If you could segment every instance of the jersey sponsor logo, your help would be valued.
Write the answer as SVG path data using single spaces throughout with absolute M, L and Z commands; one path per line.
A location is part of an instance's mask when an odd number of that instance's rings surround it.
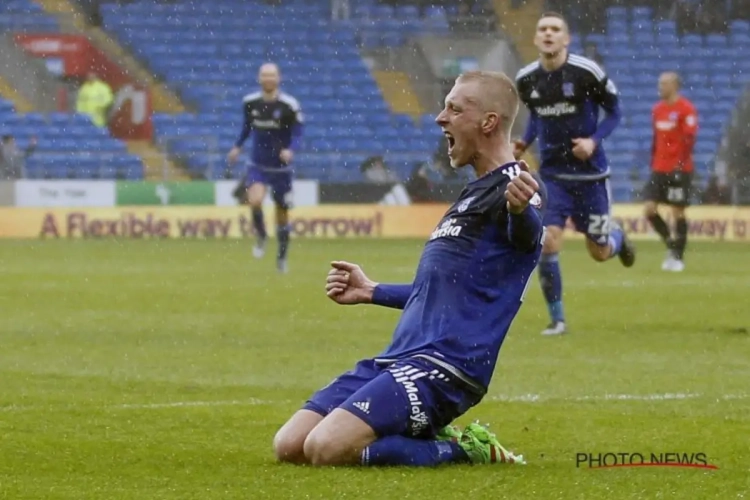
M 674 121 L 668 120 L 660 120 L 655 122 L 655 128 L 660 131 L 669 131 L 674 129 L 677 125 L 678 124 Z
M 253 121 L 253 127 L 261 129 L 280 129 L 280 122 L 276 120 L 257 120 L 257 119 Z
M 429 425 L 429 420 L 425 411 L 423 411 L 423 403 L 421 399 L 420 393 L 415 381 L 423 377 L 428 376 L 428 373 L 412 366 L 408 364 L 404 366 L 389 368 L 389 371 L 392 375 L 397 383 L 401 385 L 405 392 L 408 400 L 410 409 L 409 422 L 411 433 L 414 436 L 420 435 Z
M 473 197 L 469 197 L 464 200 L 458 205 L 457 210 L 460 214 L 466 211 L 471 203 L 476 197 L 472 196 Z
M 444 221 L 442 223 L 438 228 L 433 231 L 430 237 L 430 241 L 440 238 L 447 237 L 456 237 L 460 235 L 463 226 L 454 225 L 458 219 L 452 218 Z
M 556 117 L 575 114 L 578 112 L 577 106 L 566 102 L 560 102 L 551 105 L 541 106 L 536 108 L 535 110 L 539 116 L 546 117 Z

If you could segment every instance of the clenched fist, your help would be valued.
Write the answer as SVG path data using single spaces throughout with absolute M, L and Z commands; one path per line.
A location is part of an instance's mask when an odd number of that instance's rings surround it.
M 524 211 L 539 189 L 539 185 L 530 173 L 529 168 L 525 161 L 520 161 L 519 166 L 521 171 L 519 175 L 513 178 L 507 185 L 505 193 L 505 197 L 507 201 L 507 208 L 510 213 L 515 214 L 519 214 Z
M 365 304 L 371 302 L 374 290 L 377 284 L 368 278 L 359 265 L 343 261 L 335 261 L 331 263 L 332 268 L 329 272 L 327 277 L 325 289 L 328 297 L 337 303 L 342 305 Z

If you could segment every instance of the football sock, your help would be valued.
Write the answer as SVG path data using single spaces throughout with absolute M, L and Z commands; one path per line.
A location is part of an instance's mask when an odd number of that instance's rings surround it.
M 287 223 L 287 225 L 281 225 L 277 226 L 278 250 L 278 259 L 281 260 L 286 259 L 287 254 L 289 245 L 290 235 L 290 227 Z
M 265 224 L 262 208 L 258 207 L 252 209 L 252 215 L 253 225 L 255 229 L 257 237 L 261 240 L 265 240 L 267 238 L 267 234 Z
M 451 441 L 435 441 L 416 439 L 395 435 L 379 439 L 363 450 L 361 457 L 361 464 L 367 466 L 405 466 L 426 467 L 449 463 L 456 463 L 469 462 L 469 457 L 459 444 Z
M 614 227 L 610 233 L 608 241 L 609 246 L 611 250 L 610 258 L 617 256 L 620 252 L 622 247 L 623 239 L 623 230 L 619 227 Z
M 669 246 L 670 238 L 671 237 L 669 228 L 663 218 L 657 213 L 648 217 L 648 219 L 653 228 L 665 243 Z
M 683 217 L 676 219 L 675 227 L 676 231 L 675 245 L 675 249 L 676 257 L 682 261 L 684 254 L 687 243 L 688 231 L 688 227 L 687 220 Z
M 544 297 L 547 303 L 550 317 L 553 323 L 560 322 L 564 322 L 564 311 L 562 301 L 562 281 L 558 253 L 552 254 L 543 254 L 541 258 L 539 266 L 540 270 L 539 273 L 540 281 Z

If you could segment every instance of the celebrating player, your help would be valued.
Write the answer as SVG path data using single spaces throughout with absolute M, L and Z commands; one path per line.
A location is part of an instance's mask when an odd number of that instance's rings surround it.
M 661 100 L 654 106 L 652 115 L 653 129 L 652 158 L 651 162 L 652 174 L 645 188 L 645 215 L 654 229 L 666 244 L 668 249 L 668 255 L 662 265 L 663 270 L 679 272 L 684 270 L 684 254 L 687 243 L 688 226 L 684 211 L 688 205 L 694 167 L 692 157 L 697 131 L 697 113 L 692 103 L 680 93 L 680 78 L 675 72 L 666 72 L 660 76 L 658 86 Z M 675 223 L 675 239 L 671 238 L 670 230 L 658 211 L 658 204 L 670 205 Z
M 277 266 L 280 272 L 287 272 L 287 254 L 289 246 L 290 232 L 288 216 L 292 198 L 292 166 L 293 153 L 301 136 L 303 117 L 298 101 L 294 97 L 279 90 L 280 74 L 277 65 L 268 63 L 261 66 L 259 73 L 259 81 L 262 90 L 248 95 L 243 100 L 244 123 L 240 136 L 235 145 L 228 154 L 228 160 L 231 165 L 238 160 L 242 145 L 253 132 L 252 154 L 245 181 L 247 188 L 247 200 L 251 207 L 253 223 L 257 238 L 253 253 L 257 259 L 264 256 L 267 236 L 262 207 L 266 195 L 267 185 L 271 189 L 275 207 L 278 243 Z
M 523 139 L 515 142 L 515 154 L 518 159 L 534 140 L 538 137 L 541 159 L 540 174 L 547 186 L 550 201 L 544 221 L 547 232 L 539 272 L 543 293 L 548 305 L 551 323 L 541 334 L 556 335 L 567 332 L 562 299 L 562 282 L 558 256 L 562 245 L 563 228 L 570 217 L 577 231 L 585 234 L 587 250 L 594 260 L 601 262 L 618 256 L 625 267 L 633 266 L 635 259 L 635 249 L 619 226 L 610 217 L 609 167 L 601 142 L 612 133 L 621 120 L 616 86 L 593 60 L 567 53 L 570 39 L 567 23 L 560 14 L 546 13 L 538 21 L 535 42 L 541 57 L 519 71 L 516 80 L 521 98 L 530 111 L 530 120 Z M 606 115 L 599 124 L 599 108 L 604 110 Z
M 500 73 L 470 72 L 459 76 L 436 120 L 448 139 L 448 153 L 453 169 L 472 164 L 478 178 L 468 184 L 457 201 L 449 208 L 425 245 L 413 284 L 376 284 L 355 264 L 334 261 L 326 283 L 327 296 L 339 304 L 374 304 L 403 310 L 391 343 L 377 358 L 364 360 L 317 393 L 278 432 L 273 443 L 276 456 L 282 461 L 320 465 L 398 465 L 429 466 L 444 463 L 522 462 L 499 444 L 495 436 L 478 424 L 471 424 L 462 432 L 448 424 L 481 401 L 490 382 L 502 342 L 521 305 L 527 285 L 540 256 L 543 236 L 542 212 L 546 197 L 543 186 L 529 173 L 526 164 L 515 162 L 508 137 L 520 103 L 512 80 Z

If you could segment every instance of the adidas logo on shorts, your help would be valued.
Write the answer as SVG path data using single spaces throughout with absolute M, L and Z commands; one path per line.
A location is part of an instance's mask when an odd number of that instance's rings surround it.
M 361 411 L 366 414 L 369 414 L 369 401 L 365 402 L 356 402 L 352 404 L 353 406 Z

